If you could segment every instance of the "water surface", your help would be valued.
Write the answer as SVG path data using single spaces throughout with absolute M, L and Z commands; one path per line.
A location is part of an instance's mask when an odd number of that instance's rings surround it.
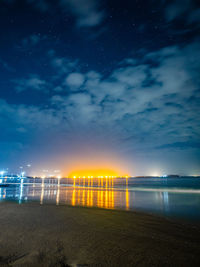
M 93 206 L 101 208 L 112 209 L 138 210 L 172 217 L 183 218 L 189 220 L 193 220 L 200 221 L 200 178 L 186 178 L 149 178 L 107 179 L 80 179 L 43 179 L 23 179 L 18 183 L 11 183 L 6 187 L 0 187 L 0 200 L 13 200 L 20 203 L 23 201 L 37 201 L 43 204 L 50 202 L 56 204 L 56 205 L 63 204 L 93 207 Z

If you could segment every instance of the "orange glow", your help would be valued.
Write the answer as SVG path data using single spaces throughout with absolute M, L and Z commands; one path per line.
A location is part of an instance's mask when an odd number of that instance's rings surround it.
M 81 144 L 84 146 L 77 146 L 77 151 L 75 147 L 70 157 L 59 158 L 59 169 L 62 169 L 62 174 L 66 177 L 73 178 L 74 175 L 77 178 L 83 178 L 83 176 L 86 178 L 97 178 L 103 176 L 103 178 L 110 178 L 130 176 L 130 172 L 132 172 L 133 164 L 132 164 L 131 169 L 126 158 L 121 158 L 118 154 L 102 148 L 98 150 L 94 150 L 93 147 Z
M 69 173 L 68 177 L 71 178 L 77 178 L 75 177 L 84 178 L 109 178 L 124 177 L 128 178 L 130 176 L 126 175 L 123 175 L 117 171 L 115 171 L 111 169 L 105 169 L 101 168 L 103 169 L 89 169 L 75 170 Z

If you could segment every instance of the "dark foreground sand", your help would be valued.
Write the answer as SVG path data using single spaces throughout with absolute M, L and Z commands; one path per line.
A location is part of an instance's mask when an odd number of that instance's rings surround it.
M 63 206 L 47 205 L 42 206 L 36 203 L 19 205 L 14 203 L 5 202 L 0 204 L 0 266 L 77 266 L 75 265 L 107 266 L 200 266 L 200 226 L 185 225 L 154 216 L 131 212 L 121 211 L 115 211 L 92 208 L 87 208 Z

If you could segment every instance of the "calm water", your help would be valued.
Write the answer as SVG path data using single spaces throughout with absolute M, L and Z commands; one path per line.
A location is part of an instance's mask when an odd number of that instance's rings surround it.
M 166 216 L 170 216 L 192 220 L 200 221 L 200 178 L 140 178 L 118 179 L 107 179 L 62 179 L 58 181 L 54 179 L 47 179 L 43 180 L 39 179 L 25 179 L 17 184 L 11 184 L 6 187 L 0 187 L 0 201 L 13 200 L 20 203 L 23 201 L 37 201 L 43 204 L 50 202 L 57 205 L 62 204 L 78 205 L 91 207 L 93 206 L 102 208 L 113 209 L 138 210 L 154 213 Z

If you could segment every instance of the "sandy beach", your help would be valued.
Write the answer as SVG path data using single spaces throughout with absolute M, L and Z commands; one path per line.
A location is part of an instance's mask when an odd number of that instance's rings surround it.
M 12 202 L 1 202 L 0 205 L 0 266 L 88 266 L 194 266 L 200 266 L 200 227 L 197 225 L 191 225 L 151 215 L 141 213 L 93 208 L 73 207 L 69 206 L 41 205 L 37 203 L 19 204 Z

